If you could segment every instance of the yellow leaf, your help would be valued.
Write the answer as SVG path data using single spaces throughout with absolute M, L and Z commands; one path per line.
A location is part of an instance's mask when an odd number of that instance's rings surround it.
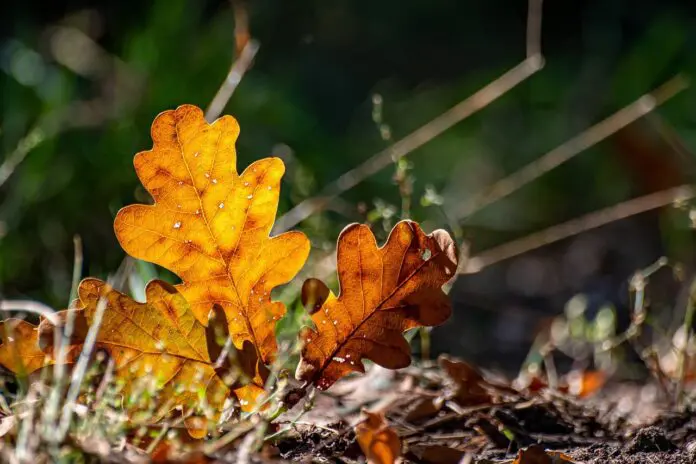
M 155 200 L 155 205 L 131 205 L 120 210 L 115 220 L 115 233 L 124 250 L 134 257 L 158 264 L 177 274 L 184 281 L 177 287 L 189 303 L 199 322 L 206 324 L 213 304 L 219 304 L 226 314 L 231 336 L 237 349 L 242 349 L 245 341 L 251 342 L 261 360 L 268 365 L 276 357 L 277 347 L 274 332 L 276 322 L 285 314 L 285 305 L 270 300 L 272 289 L 291 280 L 303 265 L 309 253 L 309 240 L 300 232 L 290 232 L 269 238 L 278 205 L 280 182 L 285 168 L 279 158 L 266 158 L 252 164 L 241 174 L 237 173 L 235 143 L 240 130 L 235 118 L 226 115 L 210 125 L 206 122 L 200 109 L 191 105 L 184 105 L 175 110 L 162 112 L 154 121 L 151 132 L 154 145 L 152 150 L 139 153 L 134 160 L 135 169 L 143 185 Z
M 402 335 L 404 331 L 418 327 L 439 325 L 451 314 L 451 303 L 440 287 L 454 276 L 457 266 L 456 246 L 447 232 L 439 230 L 427 236 L 413 221 L 402 221 L 395 226 L 383 247 L 379 248 L 368 226 L 353 224 L 344 229 L 338 240 L 337 259 L 338 274 L 341 291 L 338 297 L 331 293 L 318 311 L 311 315 L 315 328 L 304 328 L 300 335 L 304 347 L 296 375 L 299 380 L 310 381 L 321 389 L 326 389 L 343 376 L 354 371 L 363 372 L 362 358 L 367 358 L 386 368 L 396 369 L 410 365 L 410 347 Z
M 147 303 L 139 303 L 97 279 L 89 278 L 82 281 L 78 291 L 79 299 L 74 308 L 55 314 L 63 325 L 71 311 L 78 327 L 93 326 L 98 313 L 102 314 L 100 326 L 96 336 L 94 350 L 104 349 L 114 361 L 114 379 L 122 383 L 124 399 L 136 401 L 132 405 L 124 404 L 129 411 L 135 411 L 148 406 L 137 401 L 147 395 L 156 396 L 156 409 L 151 420 L 156 421 L 177 406 L 187 410 L 200 406 L 203 397 L 215 418 L 229 394 L 229 389 L 217 375 L 208 353 L 205 327 L 195 318 L 183 296 L 172 285 L 156 280 L 146 286 Z M 19 352 L 28 370 L 35 370 L 42 366 L 38 361 L 40 352 L 52 363 L 54 355 L 52 346 L 45 347 L 45 354 L 37 347 L 40 334 L 52 333 L 54 327 L 44 320 L 38 329 L 27 322 L 20 325 L 23 337 L 10 344 L 6 338 L 0 348 L 0 353 Z M 86 332 L 81 331 L 71 341 L 67 363 L 75 361 L 83 347 Z M 12 371 L 17 371 L 17 364 L 0 354 L 0 363 Z

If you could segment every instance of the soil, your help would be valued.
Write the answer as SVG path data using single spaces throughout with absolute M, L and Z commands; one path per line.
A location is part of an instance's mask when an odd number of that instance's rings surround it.
M 546 389 L 534 392 L 519 392 L 501 383 L 486 384 L 491 395 L 489 401 L 483 404 L 461 405 L 461 395 L 455 395 L 456 387 L 435 367 L 410 369 L 397 373 L 373 367 L 366 376 L 345 380 L 335 385 L 329 393 L 321 393 L 316 397 L 314 407 L 295 424 L 291 433 L 266 450 L 266 461 L 346 463 L 364 462 L 364 456 L 356 442 L 353 428 L 361 419 L 360 408 L 383 411 L 390 427 L 399 433 L 406 463 L 512 462 L 520 449 L 535 445 L 561 452 L 577 463 L 611 463 L 624 464 L 647 463 L 696 463 L 696 413 L 690 410 L 677 413 L 655 385 L 614 384 L 605 386 L 594 398 L 580 399 Z M 289 418 L 296 417 L 296 411 L 291 411 L 277 421 L 277 428 L 287 427 Z

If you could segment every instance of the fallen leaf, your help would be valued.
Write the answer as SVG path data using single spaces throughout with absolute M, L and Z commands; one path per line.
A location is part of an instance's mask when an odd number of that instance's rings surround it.
M 0 364 L 6 368 L 19 376 L 25 376 L 38 369 L 44 366 L 52 363 L 52 359 L 45 354 L 39 347 L 38 341 L 38 332 L 37 327 L 30 323 L 20 319 L 11 318 L 0 322 L 0 340 L 2 343 L 0 346 Z
M 315 328 L 304 327 L 299 336 L 304 345 L 296 376 L 299 380 L 310 381 L 320 389 L 327 389 L 338 379 L 352 372 L 364 372 L 363 358 L 369 359 L 386 368 L 395 369 L 410 365 L 410 348 L 402 333 L 407 330 L 424 326 L 434 326 L 442 323 L 451 315 L 451 303 L 440 287 L 454 276 L 457 266 L 456 246 L 447 232 L 438 230 L 427 236 L 414 221 L 402 221 L 395 226 L 383 247 L 379 248 L 368 226 L 355 224 L 346 227 L 338 237 L 337 266 L 341 291 L 338 297 L 331 292 L 319 311 L 311 315 Z
M 441 398 L 429 398 L 421 398 L 412 403 L 406 409 L 405 419 L 409 422 L 413 422 L 422 420 L 426 418 L 431 418 L 437 415 L 442 408 L 443 402 Z
M 434 444 L 428 445 L 418 445 L 409 447 L 409 451 L 418 458 L 418 462 L 421 462 L 431 464 L 459 464 L 467 454 L 467 452 L 446 446 Z
M 454 392 L 453 399 L 462 406 L 473 406 L 490 402 L 492 397 L 483 387 L 486 383 L 484 376 L 471 365 L 463 361 L 454 360 L 445 355 L 441 355 L 438 359 L 439 364 L 456 386 L 456 391 Z
M 284 172 L 283 162 L 278 158 L 267 158 L 254 162 L 242 174 L 237 173 L 235 143 L 239 133 L 239 126 L 234 118 L 227 115 L 208 125 L 200 109 L 191 105 L 182 105 L 175 110 L 162 112 L 152 124 L 153 149 L 135 155 L 134 163 L 139 179 L 155 201 L 155 205 L 131 205 L 119 210 L 114 225 L 116 235 L 124 250 L 132 256 L 161 265 L 181 277 L 182 283 L 176 287 L 190 304 L 193 313 L 201 324 L 206 325 L 213 304 L 220 305 L 226 313 L 230 334 L 237 349 L 242 351 L 244 342 L 251 342 L 261 363 L 270 364 L 278 353 L 274 325 L 287 312 L 283 303 L 271 301 L 270 296 L 274 288 L 291 280 L 303 265 L 309 253 L 309 240 L 300 232 L 288 232 L 269 238 L 279 199 L 280 180 Z
M 363 411 L 366 417 L 364 421 L 359 424 L 355 427 L 355 431 L 358 443 L 366 457 L 369 464 L 393 464 L 401 454 L 401 443 L 399 438 L 395 431 L 388 426 L 383 414 Z
M 558 384 L 555 390 L 562 393 L 572 395 L 579 398 L 586 398 L 598 392 L 605 385 L 607 378 L 607 374 L 601 371 L 596 371 L 590 370 L 584 371 L 576 370 L 568 373 L 559 379 Z M 515 386 L 520 390 L 525 390 L 531 393 L 537 393 L 544 389 L 549 388 L 548 381 L 538 374 L 528 373 L 522 373 L 515 381 Z
M 574 463 L 574 461 L 568 456 L 563 453 L 555 451 L 545 451 L 543 447 L 539 445 L 532 445 L 527 448 L 520 450 L 516 458 L 513 462 L 513 464 L 553 464 Z
M 203 398 L 213 413 L 219 412 L 230 391 L 217 374 L 208 355 L 205 328 L 194 316 L 182 295 L 171 285 L 155 279 L 146 286 L 147 303 L 139 303 L 97 279 L 89 278 L 82 281 L 78 290 L 79 300 L 75 308 L 55 314 L 63 324 L 71 311 L 79 326 L 92 326 L 99 311 L 104 311 L 94 345 L 95 350 L 105 350 L 114 361 L 114 378 L 123 384 L 123 397 L 135 404 L 126 404 L 127 410 L 137 411 L 143 406 L 137 403 L 145 390 L 157 393 L 157 409 L 151 416 L 155 422 L 177 406 L 189 410 L 200 405 Z M 53 326 L 45 319 L 38 328 L 26 323 L 20 325 L 26 334 L 20 343 L 2 343 L 0 352 L 15 350 L 23 356 L 25 350 L 33 369 L 39 368 L 37 350 L 51 361 L 54 357 L 53 346 L 49 344 L 45 353 L 37 349 L 40 333 L 53 332 Z M 73 362 L 79 354 L 85 341 L 84 333 L 72 339 L 66 362 Z M 0 363 L 14 372 L 17 364 L 0 356 Z
M 588 370 L 586 371 L 570 371 L 564 378 L 564 382 L 567 386 L 568 393 L 580 398 L 585 398 L 598 392 L 603 387 L 606 382 L 607 377 L 605 373 L 601 371 L 596 371 Z

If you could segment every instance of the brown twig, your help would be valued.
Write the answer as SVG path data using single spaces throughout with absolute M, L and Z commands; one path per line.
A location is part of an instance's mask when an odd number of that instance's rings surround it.
M 207 122 L 213 122 L 221 114 L 236 89 L 250 66 L 259 48 L 259 43 L 253 39 L 249 39 L 238 58 L 233 63 L 227 75 L 207 109 L 205 115 Z
M 469 274 L 478 272 L 488 266 L 541 247 L 610 223 L 622 219 L 677 202 L 690 199 L 696 195 L 696 191 L 690 186 L 685 185 L 638 197 L 621 203 L 571 220 L 493 248 L 478 254 L 463 263 L 459 270 L 459 274 Z
M 320 195 L 306 200 L 297 205 L 277 220 L 273 231 L 279 233 L 288 230 L 311 215 L 326 208 L 335 197 L 352 188 L 371 176 L 430 141 L 451 127 L 484 108 L 538 71 L 543 68 L 543 59 L 540 54 L 526 59 L 466 99 L 409 134 L 385 149 L 377 153 L 358 166 L 347 172 L 325 187 Z
M 530 0 L 527 36 L 527 58 L 464 100 L 378 153 L 326 186 L 319 195 L 301 202 L 277 220 L 273 231 L 278 233 L 288 230 L 311 215 L 326 208 L 329 203 L 335 198 L 391 164 L 427 143 L 448 129 L 484 108 L 543 68 L 544 60 L 540 47 L 541 35 L 541 0 Z
M 512 174 L 498 181 L 459 206 L 450 210 L 450 215 L 459 218 L 467 218 L 484 208 L 502 199 L 571 159 L 580 153 L 610 136 L 626 126 L 644 116 L 688 87 L 688 81 L 683 75 L 677 75 L 655 90 L 642 96 L 632 103 L 552 150 L 548 152 L 538 159 Z
M 530 0 L 528 5 L 527 26 L 527 32 L 526 49 L 528 58 L 541 55 L 542 20 L 543 0 Z

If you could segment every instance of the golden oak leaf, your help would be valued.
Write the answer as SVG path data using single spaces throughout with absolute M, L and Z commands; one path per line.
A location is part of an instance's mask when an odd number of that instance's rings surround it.
M 337 262 L 340 291 L 339 297 L 331 293 L 318 311 L 311 315 L 315 328 L 304 328 L 300 335 L 303 346 L 302 357 L 296 375 L 297 379 L 312 382 L 320 389 L 326 389 L 338 379 L 353 371 L 364 372 L 363 358 L 369 359 L 384 367 L 394 369 L 410 365 L 410 348 L 403 336 L 404 331 L 418 327 L 439 325 L 451 315 L 451 304 L 441 287 L 454 276 L 457 266 L 456 246 L 447 232 L 440 229 L 427 236 L 413 221 L 402 221 L 395 226 L 383 247 L 379 248 L 368 226 L 354 224 L 346 227 L 338 238 Z
M 71 314 L 77 327 L 91 327 L 98 313 L 102 314 L 94 346 L 94 350 L 105 350 L 114 361 L 114 378 L 123 383 L 124 398 L 132 398 L 131 393 L 148 389 L 157 394 L 157 410 L 153 417 L 155 421 L 178 405 L 187 409 L 200 405 L 203 397 L 213 412 L 220 411 L 230 391 L 217 374 L 208 353 L 205 327 L 196 319 L 182 295 L 172 285 L 157 280 L 151 281 L 146 288 L 147 303 L 139 303 L 97 279 L 89 278 L 82 281 L 78 290 L 79 299 L 74 308 L 55 314 L 63 325 Z M 43 334 L 52 334 L 53 326 L 45 319 L 38 328 L 26 323 L 19 325 L 26 338 L 10 344 L 7 338 L 0 347 L 0 353 L 19 352 L 27 365 L 34 369 L 41 367 L 39 352 L 52 362 L 54 345 L 45 346 L 43 353 L 39 348 L 39 339 L 44 340 Z M 65 362 L 70 363 L 76 360 L 85 341 L 86 330 L 80 330 L 73 335 Z M 16 372 L 16 364 L 0 354 L 0 363 Z
M 369 464 L 393 464 L 401 454 L 401 443 L 399 438 L 395 431 L 388 426 L 383 414 L 364 411 L 363 412 L 366 417 L 364 421 L 358 424 L 355 428 L 356 437 L 359 445 L 366 457 Z
M 205 327 L 196 319 L 184 297 L 171 285 L 157 280 L 151 281 L 146 288 L 147 303 L 139 303 L 112 288 L 100 280 L 90 278 L 82 281 L 78 289 L 79 301 L 78 310 L 81 310 L 90 326 L 94 323 L 101 299 L 105 305 L 95 347 L 105 349 L 115 361 L 114 377 L 127 381 L 126 390 L 135 388 L 139 379 L 154 380 L 159 397 L 170 404 L 190 407 L 200 403 L 200 396 L 202 392 L 213 410 L 220 410 L 228 393 L 228 388 L 216 374 L 208 354 Z M 158 415 L 165 414 L 167 410 L 161 410 Z
M 132 205 L 119 210 L 114 225 L 116 235 L 124 250 L 132 256 L 161 265 L 178 275 L 183 281 L 177 287 L 189 303 L 200 323 L 207 324 L 209 312 L 214 304 L 220 305 L 226 313 L 230 334 L 237 349 L 242 349 L 245 341 L 251 342 L 266 365 L 274 360 L 277 350 L 274 331 L 276 322 L 285 314 L 285 305 L 270 300 L 271 289 L 291 280 L 303 265 L 309 253 L 309 240 L 300 232 L 290 232 L 269 238 L 278 205 L 280 181 L 284 171 L 283 162 L 277 158 L 266 158 L 253 163 L 241 174 L 237 173 L 235 143 L 240 130 L 235 118 L 226 115 L 210 125 L 206 122 L 200 109 L 191 105 L 184 105 L 175 110 L 162 112 L 154 121 L 151 132 L 154 144 L 152 150 L 139 153 L 134 160 L 135 169 L 143 185 L 153 197 L 155 205 Z

